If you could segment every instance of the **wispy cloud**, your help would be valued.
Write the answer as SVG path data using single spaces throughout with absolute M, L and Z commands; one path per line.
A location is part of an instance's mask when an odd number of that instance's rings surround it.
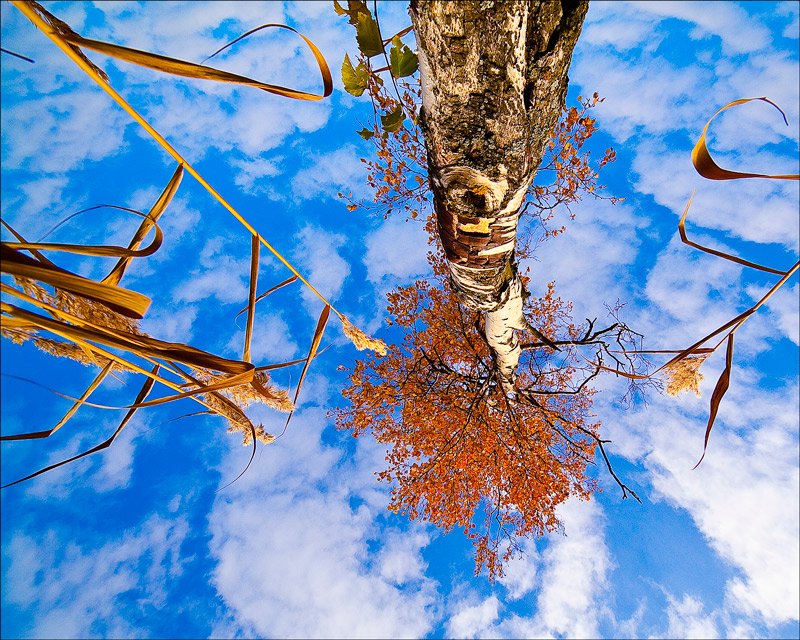
M 297 244 L 294 253 L 298 266 L 307 278 L 321 294 L 331 301 L 335 301 L 340 295 L 343 289 L 345 280 L 350 275 L 350 265 L 342 257 L 340 251 L 348 242 L 348 238 L 341 234 L 330 232 L 311 224 L 305 224 L 295 237 Z M 318 299 L 307 287 L 303 286 L 301 295 L 307 305 L 315 304 Z
M 65 531 L 50 529 L 38 535 L 15 534 L 4 549 L 4 589 L 10 602 L 27 615 L 26 631 L 33 637 L 68 638 L 83 637 L 147 637 L 147 633 L 132 621 L 140 615 L 139 607 L 162 607 L 167 599 L 166 581 L 180 575 L 182 571 L 179 549 L 188 532 L 188 522 L 179 518 L 168 520 L 154 514 L 136 528 L 125 531 L 114 541 L 105 542 L 94 540 L 87 544 L 64 543 Z
M 377 284 L 390 278 L 392 283 L 406 282 L 415 277 L 426 274 L 429 268 L 426 257 L 429 249 L 427 242 L 428 238 L 420 222 L 403 221 L 398 215 L 386 221 L 378 228 L 367 235 L 365 242 L 367 249 L 362 260 L 367 268 L 367 276 L 370 281 Z
M 435 583 L 424 574 L 425 564 L 420 557 L 420 549 L 428 543 L 428 536 L 421 532 L 381 532 L 376 518 L 382 509 L 374 509 L 360 499 L 361 485 L 375 483 L 367 469 L 359 469 L 355 478 L 341 451 L 323 444 L 319 436 L 327 424 L 321 412 L 307 409 L 293 419 L 291 439 L 281 439 L 270 450 L 271 464 L 259 466 L 219 496 L 210 517 L 211 549 L 218 562 L 212 580 L 245 634 L 291 637 L 376 637 L 421 636 L 431 630 Z
M 353 145 L 349 144 L 327 153 L 313 155 L 310 165 L 300 170 L 292 180 L 292 192 L 295 198 L 302 200 L 336 198 L 338 192 L 352 192 L 355 199 L 366 198 L 371 195 L 366 184 L 366 169 Z

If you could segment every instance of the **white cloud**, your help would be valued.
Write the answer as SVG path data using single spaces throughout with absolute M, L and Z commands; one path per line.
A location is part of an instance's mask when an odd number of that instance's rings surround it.
M 747 382 L 747 369 L 736 365 L 729 392 L 723 400 L 705 458 L 696 470 L 692 470 L 702 451 L 702 435 L 708 408 L 708 398 L 718 373 L 709 374 L 701 387 L 704 399 L 654 397 L 646 415 L 641 411 L 621 418 L 621 424 L 608 423 L 609 434 L 624 456 L 641 461 L 649 471 L 655 494 L 688 512 L 713 549 L 742 574 L 729 580 L 726 586 L 726 610 L 771 625 L 796 620 L 800 594 L 800 550 L 797 545 L 799 512 L 798 489 L 800 478 L 797 462 L 797 441 L 798 389 L 796 385 L 770 392 L 757 389 Z M 654 412 L 660 417 L 657 426 L 646 416 Z
M 353 145 L 349 144 L 333 151 L 312 156 L 312 164 L 298 172 L 292 181 L 292 193 L 296 198 L 305 199 L 313 199 L 336 198 L 338 192 L 348 193 L 352 192 L 354 199 L 371 197 L 372 195 L 366 183 L 366 169 Z
M 56 502 L 69 499 L 76 490 L 86 487 L 98 494 L 106 493 L 129 487 L 131 483 L 136 444 L 144 434 L 143 427 L 149 423 L 150 415 L 141 413 L 135 415 L 109 447 L 45 473 L 20 485 L 26 496 L 41 501 Z M 77 412 L 65 428 L 78 434 L 67 438 L 63 446 L 56 446 L 57 442 L 64 441 L 54 436 L 45 441 L 49 452 L 44 461 L 36 455 L 34 462 L 26 458 L 24 473 L 21 464 L 16 466 L 20 478 L 39 469 L 65 461 L 100 444 L 113 434 L 123 417 L 107 417 L 103 415 L 90 418 L 88 413 Z M 83 372 L 79 372 L 69 391 L 76 397 L 85 390 L 98 371 L 96 370 L 83 380 Z M 124 405 L 127 397 L 133 400 L 132 392 L 123 393 L 115 397 L 118 405 Z M 104 381 L 103 388 L 112 389 L 123 386 L 112 378 L 110 382 Z M 144 379 L 138 376 L 133 379 L 133 385 L 141 385 Z M 62 431 L 59 436 L 65 437 Z
M 190 344 L 195 331 L 193 326 L 198 314 L 198 308 L 193 305 L 182 305 L 175 308 L 167 309 L 162 307 L 155 309 L 144 317 L 140 325 L 143 331 L 160 340 Z
M 427 274 L 430 270 L 427 260 L 429 248 L 427 235 L 421 223 L 403 220 L 397 216 L 386 221 L 377 229 L 367 235 L 365 242 L 367 249 L 363 259 L 367 269 L 368 279 L 374 283 L 380 283 L 386 279 L 391 279 L 392 284 L 398 284 L 397 279 L 406 282 L 416 276 Z
M 687 219 L 687 231 L 691 238 L 697 234 L 692 230 L 701 227 L 722 230 L 748 241 L 763 243 L 778 243 L 787 248 L 796 250 L 798 241 L 796 205 L 798 194 L 798 185 L 786 182 L 754 180 L 715 182 L 703 179 L 694 170 L 687 152 L 669 151 L 663 143 L 647 143 L 640 145 L 632 167 L 636 175 L 635 187 L 640 193 L 652 195 L 655 200 L 673 213 L 677 221 L 689 202 L 692 192 L 696 190 Z M 737 171 L 740 167 L 727 164 L 720 160 L 720 164 Z M 752 169 L 769 169 L 769 166 L 754 167 L 750 164 Z
M 218 236 L 207 240 L 198 257 L 200 267 L 192 270 L 187 279 L 181 282 L 172 292 L 174 303 L 200 301 L 212 296 L 223 303 L 247 303 L 250 257 L 234 258 L 226 249 L 226 239 Z
M 592 117 L 596 117 L 603 130 L 613 135 L 619 143 L 638 146 L 641 137 L 667 133 L 696 126 L 695 114 L 699 111 L 698 105 L 706 105 L 705 111 L 710 110 L 705 97 L 697 94 L 697 87 L 709 84 L 712 76 L 701 67 L 678 68 L 666 58 L 647 55 L 634 62 L 623 59 L 607 51 L 586 51 L 577 48 L 570 76 L 586 96 L 596 92 L 606 100 L 595 107 Z
M 3 161 L 7 169 L 25 169 L 35 172 L 61 173 L 80 167 L 87 161 L 98 161 L 125 151 L 123 139 L 128 117 L 101 91 L 89 87 L 55 95 L 41 97 L 32 104 L 28 100 L 4 108 L 3 123 Z
M 719 638 L 720 634 L 714 622 L 703 611 L 704 607 L 701 601 L 687 594 L 680 600 L 667 593 L 668 605 L 666 611 L 668 618 L 668 628 L 665 637 L 674 638 Z
M 634 187 L 680 216 L 693 190 L 697 189 L 689 219 L 705 227 L 722 230 L 747 240 L 763 243 L 773 242 L 797 250 L 796 202 L 800 196 L 797 183 L 757 180 L 714 183 L 698 177 L 688 156 L 706 121 L 723 105 L 738 98 L 766 95 L 785 109 L 789 123 L 789 128 L 771 106 L 758 101 L 730 109 L 716 119 L 709 132 L 709 146 L 720 165 L 730 169 L 772 173 L 796 173 L 795 147 L 798 136 L 798 104 L 797 61 L 785 53 L 767 49 L 742 60 L 716 56 L 713 67 L 697 64 L 682 66 L 675 55 L 668 59 L 647 48 L 631 57 L 629 50 L 641 44 L 650 29 L 657 31 L 661 21 L 673 17 L 696 23 L 696 38 L 711 32 L 723 38 L 723 46 L 730 54 L 768 46 L 767 31 L 757 18 L 731 2 L 719 11 L 708 12 L 702 4 L 684 2 L 678 3 L 648 2 L 640 3 L 601 3 L 590 10 L 587 28 L 589 48 L 579 42 L 571 74 L 586 94 L 596 90 L 607 99 L 594 109 L 601 129 L 613 135 L 619 143 L 633 148 Z M 622 26 L 639 34 L 615 41 L 616 50 L 591 48 L 591 43 L 604 41 L 602 35 Z M 784 143 L 781 152 L 763 147 L 768 143 Z
M 231 164 L 240 170 L 236 175 L 234 179 L 235 184 L 240 187 L 247 193 L 254 194 L 270 194 L 273 188 L 270 181 L 264 179 L 280 175 L 282 171 L 280 164 L 283 160 L 282 156 L 271 160 L 261 157 L 252 160 L 242 159 L 232 159 Z
M 641 237 L 646 220 L 633 206 L 627 203 L 612 205 L 605 201 L 585 200 L 572 207 L 577 219 L 566 223 L 566 231 L 537 248 L 532 260 L 523 262 L 521 271 L 530 266 L 531 283 L 529 289 L 533 295 L 545 295 L 547 282 L 555 281 L 557 293 L 574 302 L 574 317 L 579 321 L 586 317 L 593 318 L 605 314 L 603 303 L 613 304 L 617 298 L 628 299 L 630 287 L 636 283 L 628 275 L 637 257 L 637 252 L 643 241 Z
M 492 625 L 498 619 L 498 609 L 500 605 L 497 597 L 492 595 L 479 604 L 470 606 L 464 606 L 447 621 L 447 636 L 453 638 L 474 638 L 487 637 L 487 633 Z
M 773 318 L 773 322 L 782 334 L 796 345 L 800 345 L 800 307 L 800 286 L 796 283 L 790 287 L 785 285 L 771 296 L 765 304 Z M 763 297 L 766 293 L 766 287 L 748 287 L 747 292 L 755 302 Z
M 563 520 L 566 537 L 553 540 L 542 555 L 543 566 L 541 578 L 541 588 L 537 601 L 537 611 L 532 621 L 519 621 L 519 628 L 526 631 L 521 635 L 528 637 L 542 637 L 554 635 L 573 638 L 598 637 L 599 601 L 606 592 L 612 561 L 604 539 L 605 517 L 597 501 L 580 501 L 570 498 L 559 510 L 559 517 Z
M 647 277 L 646 292 L 648 300 L 657 307 L 661 313 L 667 314 L 680 323 L 680 327 L 691 327 L 693 332 L 703 336 L 706 329 L 711 330 L 723 324 L 728 319 L 736 315 L 736 307 L 732 305 L 741 294 L 740 278 L 742 269 L 739 265 L 700 252 L 681 243 L 679 239 L 673 238 L 657 260 Z M 717 303 L 709 310 L 709 297 L 712 292 L 718 297 Z M 695 234 L 695 240 L 701 243 L 706 239 Z
M 541 559 L 534 542 L 530 540 L 526 540 L 522 542 L 523 555 L 510 560 L 504 571 L 504 576 L 498 581 L 506 588 L 508 600 L 517 600 L 529 593 L 537 586 L 538 569 Z
M 257 305 L 251 347 L 251 360 L 258 365 L 270 363 L 276 363 L 293 359 L 297 352 L 297 344 L 292 338 L 292 331 L 280 312 L 268 311 L 262 308 L 260 313 Z M 245 331 L 241 330 L 234 333 L 227 345 L 228 350 L 236 357 L 240 358 L 243 352 Z M 239 316 L 239 324 L 245 327 L 246 319 L 246 313 Z M 266 300 L 257 304 L 261 305 L 265 305 Z
M 315 131 L 327 123 L 331 110 L 330 101 L 306 102 L 269 94 L 258 89 L 229 84 L 178 78 L 114 61 L 114 65 L 126 74 L 129 95 L 155 127 L 190 161 L 197 161 L 213 150 L 224 152 L 236 150 L 253 158 L 282 144 L 293 133 Z M 194 4 L 188 9 L 169 3 L 139 7 L 121 20 L 109 20 L 109 25 L 97 29 L 97 37 L 134 47 L 197 62 L 245 31 L 266 23 L 286 23 L 290 13 L 305 21 L 297 27 L 314 41 L 321 34 L 328 36 L 322 52 L 330 61 L 342 55 L 331 51 L 329 31 L 340 32 L 341 26 L 329 27 L 327 21 L 314 24 L 304 11 L 277 3 L 254 3 L 238 6 L 234 16 L 229 7 L 207 3 Z M 260 31 L 224 51 L 207 64 L 264 82 L 320 93 L 322 83 L 313 55 L 299 36 L 286 30 L 274 28 Z M 231 37 L 219 35 L 221 24 L 230 29 Z
M 91 53 L 103 66 L 116 68 L 111 85 L 125 87 L 125 98 L 185 157 L 194 163 L 215 149 L 224 153 L 233 149 L 252 157 L 283 144 L 292 133 L 318 131 L 329 119 L 332 101 L 305 102 L 272 95 L 254 88 L 171 76 Z M 54 172 L 113 155 L 124 149 L 123 134 L 132 121 L 47 39 L 39 34 L 12 44 L 38 61 L 23 73 L 12 70 L 29 89 L 27 99 L 18 105 L 4 104 L 3 148 L 4 162 L 9 168 L 19 167 Z M 247 2 L 232 12 L 228 6 L 200 2 L 184 7 L 174 3 L 97 5 L 107 19 L 82 35 L 196 62 L 233 39 L 219 34 L 221 24 L 237 35 L 260 24 L 291 22 L 292 13 L 300 22 L 294 24 L 318 45 L 334 68 L 343 55 L 342 43 L 347 21 L 316 21 L 310 8 L 284 7 L 276 3 Z M 257 33 L 219 55 L 209 64 L 263 81 L 318 93 L 322 85 L 315 58 L 301 38 L 287 30 L 272 28 Z M 35 29 L 15 10 L 3 10 L 4 23 L 18 31 L 35 33 Z M 54 6 L 55 13 L 76 21 L 72 27 L 80 30 L 85 12 Z M 80 82 L 84 88 L 64 92 L 64 79 Z M 149 135 L 136 126 L 136 134 L 149 140 Z M 53 72 L 61 74 L 62 82 L 53 82 Z M 45 95 L 57 90 L 59 95 Z
M 210 517 L 211 550 L 218 562 L 212 581 L 235 618 L 235 627 L 247 635 L 291 637 L 419 637 L 431 631 L 435 584 L 424 576 L 425 565 L 419 554 L 429 539 L 418 526 L 402 533 L 380 528 L 375 519 L 385 508 L 387 496 L 384 490 L 382 505 L 376 509 L 359 500 L 363 487 L 373 488 L 372 469 L 356 466 L 342 458 L 342 450 L 323 445 L 320 435 L 326 424 L 321 411 L 306 409 L 294 417 L 289 433 L 267 449 L 269 458 L 254 466 L 241 480 L 219 494 Z M 280 430 L 283 420 L 265 415 L 267 430 Z M 239 465 L 240 455 L 230 457 L 224 466 Z M 358 448 L 375 446 L 358 440 Z
M 781 3 L 778 8 L 778 12 L 791 15 L 791 21 L 787 24 L 782 33 L 783 37 L 794 39 L 800 38 L 800 12 L 798 12 L 796 7 L 790 3 Z
M 68 540 L 69 532 L 52 529 L 33 536 L 15 532 L 4 551 L 4 598 L 29 614 L 28 632 L 35 637 L 67 638 L 84 637 L 138 637 L 146 634 L 132 622 L 130 599 L 134 595 L 137 606 L 163 608 L 167 597 L 167 581 L 183 573 L 178 551 L 188 533 L 188 523 L 180 518 L 168 520 L 153 514 L 138 528 L 125 531 L 116 539 L 98 546 L 82 545 Z
M 637 11 L 630 3 L 614 2 L 590 4 L 581 35 L 581 43 L 599 46 L 609 46 L 621 50 L 631 49 L 643 45 L 648 51 L 656 48 L 665 35 L 656 30 L 656 24 L 650 15 Z
M 688 513 L 713 550 L 740 574 L 725 586 L 725 627 L 732 629 L 753 624 L 779 625 L 796 619 L 798 604 L 798 492 L 797 439 L 798 391 L 795 384 L 771 392 L 758 387 L 764 375 L 751 368 L 753 354 L 768 346 L 764 338 L 787 335 L 797 307 L 795 289 L 787 289 L 776 296 L 774 309 L 763 310 L 737 333 L 733 378 L 712 434 L 709 453 L 698 471 L 691 471 L 702 451 L 703 428 L 708 416 L 708 400 L 722 368 L 721 353 L 704 364 L 701 400 L 686 394 L 673 399 L 651 394 L 648 407 L 626 415 L 614 404 L 620 387 L 608 378 L 600 383 L 605 390 L 595 401 L 599 417 L 619 454 L 643 464 L 657 494 Z M 740 266 L 694 251 L 674 238 L 658 254 L 647 275 L 646 288 L 642 292 L 625 261 L 614 258 L 616 250 L 625 251 L 626 240 L 600 221 L 584 231 L 580 214 L 573 227 L 587 238 L 571 242 L 573 226 L 564 235 L 548 242 L 538 256 L 558 281 L 560 295 L 576 301 L 576 310 L 598 305 L 598 290 L 607 300 L 609 291 L 630 302 L 644 292 L 649 304 L 627 308 L 624 318 L 637 330 L 645 333 L 648 348 L 682 348 L 749 307 L 764 289 L 749 285 Z M 689 227 L 691 239 L 725 249 L 717 240 Z M 796 354 L 786 354 L 786 367 L 795 367 Z M 573 253 L 573 245 L 582 249 L 582 254 Z M 543 576 L 536 580 L 548 584 Z
M 564 534 L 549 535 L 546 549 L 539 554 L 534 552 L 516 560 L 510 580 L 504 581 L 513 598 L 528 590 L 531 579 L 519 579 L 526 570 L 532 577 L 535 573 L 538 592 L 529 616 L 506 613 L 502 605 L 494 595 L 474 605 L 474 593 L 467 593 L 462 602 L 454 607 L 455 612 L 447 622 L 448 635 L 456 637 L 519 637 L 542 638 L 556 637 L 587 638 L 600 637 L 599 621 L 606 611 L 605 599 L 609 586 L 609 574 L 614 565 L 605 540 L 605 515 L 596 500 L 584 501 L 570 498 L 558 508 L 558 516 L 562 520 Z M 531 551 L 534 546 L 531 542 L 527 547 Z
M 708 5 L 702 2 L 671 1 L 667 2 L 631 2 L 636 9 L 666 18 L 676 18 L 690 22 L 697 26 L 690 32 L 690 37 L 697 40 L 713 35 L 720 37 L 724 54 L 750 53 L 761 49 L 768 45 L 770 40 L 769 31 L 760 23 L 752 19 L 743 8 L 732 3 L 726 3 L 712 11 L 708 11 Z
M 350 266 L 340 255 L 339 250 L 345 246 L 348 240 L 344 235 L 330 232 L 311 224 L 306 224 L 295 237 L 298 244 L 294 253 L 297 259 L 295 266 L 314 287 L 330 301 L 335 301 L 342 292 L 345 279 L 350 275 Z M 317 297 L 304 284 L 301 295 L 308 306 L 316 303 Z
M 424 579 L 427 566 L 419 553 L 420 549 L 428 545 L 431 537 L 420 531 L 413 534 L 405 532 L 390 532 L 384 538 L 384 545 L 379 557 L 380 575 L 387 583 L 399 586 Z
M 248 289 L 243 281 L 246 271 L 241 268 L 242 262 L 229 258 L 224 260 L 218 271 L 207 270 L 203 271 L 194 270 L 188 281 L 182 283 L 173 293 L 174 302 L 197 302 L 213 296 L 220 302 L 229 303 L 246 301 Z
M 21 178 L 17 193 L 3 198 L 2 204 L 3 218 L 29 241 L 35 241 L 50 230 L 63 217 L 80 209 L 79 205 L 70 202 L 66 194 L 69 181 L 62 176 L 47 176 L 27 180 Z M 19 178 L 3 178 L 7 185 L 14 183 Z

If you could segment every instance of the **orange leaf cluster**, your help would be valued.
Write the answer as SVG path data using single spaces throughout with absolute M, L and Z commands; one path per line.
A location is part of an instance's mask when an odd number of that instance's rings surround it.
M 395 211 L 401 211 L 408 217 L 416 219 L 429 194 L 426 154 L 421 132 L 415 124 L 421 99 L 421 92 L 417 82 L 411 83 L 401 80 L 397 81 L 397 96 L 393 96 L 376 74 L 370 74 L 366 90 L 371 98 L 374 110 L 373 117 L 368 123 L 368 129 L 372 134 L 369 140 L 375 147 L 377 160 L 361 159 L 368 169 L 367 182 L 374 194 L 374 202 L 354 201 L 350 196 L 338 195 L 348 201 L 348 209 L 352 211 L 361 208 L 382 214 L 386 218 Z M 404 126 L 393 132 L 385 131 L 381 125 L 380 114 L 394 112 L 399 106 L 411 117 L 410 127 Z
M 591 160 L 591 153 L 583 148 L 585 144 L 597 130 L 595 119 L 588 116 L 587 112 L 604 100 L 594 93 L 591 99 L 578 98 L 579 106 L 565 107 L 562 116 L 551 136 L 545 156 L 538 171 L 535 183 L 531 190 L 530 196 L 533 207 L 532 217 L 538 218 L 541 233 L 536 241 L 540 242 L 560 234 L 565 230 L 564 226 L 552 230 L 547 224 L 553 220 L 556 208 L 563 204 L 567 208 L 587 194 L 616 203 L 625 199 L 600 195 L 605 186 L 598 183 L 600 170 L 607 164 L 616 160 L 616 153 L 611 147 L 606 150 L 603 157 L 594 165 Z
M 363 54 L 358 62 L 369 70 L 366 91 L 372 102 L 373 116 L 359 134 L 375 146 L 376 160 L 362 159 L 368 170 L 367 181 L 375 196 L 369 203 L 341 194 L 351 212 L 360 208 L 387 217 L 395 211 L 425 222 L 431 246 L 429 257 L 434 279 L 394 290 L 388 297 L 389 324 L 399 327 L 404 336 L 402 344 L 390 347 L 387 355 L 373 355 L 350 370 L 350 386 L 342 392 L 350 407 L 331 411 L 338 428 L 350 430 L 356 438 L 368 432 L 387 448 L 387 468 L 376 476 L 393 487 L 389 510 L 431 523 L 446 532 L 461 528 L 475 546 L 476 576 L 485 568 L 491 581 L 503 575 L 503 566 L 521 550 L 521 541 L 559 528 L 556 507 L 571 496 L 587 499 L 598 487 L 585 473 L 598 447 L 609 464 L 590 413 L 593 390 L 585 384 L 599 371 L 600 355 L 596 364 L 577 354 L 575 344 L 599 345 L 607 329 L 583 339 L 569 317 L 571 307 L 557 298 L 551 285 L 543 298 L 528 298 L 524 306 L 528 322 L 548 336 L 562 336 L 562 342 L 579 340 L 557 355 L 532 337 L 520 360 L 515 394 L 507 394 L 498 380 L 478 314 L 460 307 L 450 290 L 445 259 L 437 242 L 434 216 L 421 212 L 430 195 L 424 142 L 416 122 L 421 96 L 418 84 L 392 80 L 386 85 Z M 536 180 L 522 214 L 537 221 L 517 242 L 517 258 L 529 256 L 536 244 L 564 230 L 548 228 L 556 206 L 568 206 L 587 193 L 599 198 L 598 171 L 616 156 L 610 148 L 594 166 L 584 144 L 596 132 L 595 121 L 586 113 L 600 101 L 596 93 L 589 101 L 578 97 L 579 107 L 566 108 L 553 134 Z M 388 132 L 381 118 L 402 108 L 405 125 Z
M 596 434 L 599 425 L 590 423 L 591 390 L 585 386 L 577 393 L 551 393 L 572 388 L 576 369 L 562 352 L 557 360 L 549 348 L 525 351 L 520 367 L 518 385 L 531 393 L 534 403 L 507 396 L 493 377 L 491 355 L 481 333 L 477 314 L 461 308 L 448 288 L 420 281 L 389 294 L 390 324 L 398 326 L 405 335 L 402 345 L 390 347 L 388 354 L 357 362 L 351 373 L 351 385 L 343 393 L 351 406 L 331 411 L 339 428 L 348 429 L 357 437 L 368 432 L 388 448 L 387 469 L 377 474 L 380 481 L 392 484 L 390 510 L 432 523 L 446 532 L 461 528 L 475 545 L 476 575 L 485 567 L 491 581 L 503 575 L 503 565 L 521 549 L 520 540 L 559 528 L 555 508 L 572 495 L 586 499 L 596 488 L 594 480 L 585 475 L 586 464 L 592 460 L 596 443 L 590 434 Z M 528 299 L 530 321 L 549 335 L 568 333 L 577 337 L 577 329 L 568 323 L 569 306 L 557 298 L 551 285 L 545 297 Z

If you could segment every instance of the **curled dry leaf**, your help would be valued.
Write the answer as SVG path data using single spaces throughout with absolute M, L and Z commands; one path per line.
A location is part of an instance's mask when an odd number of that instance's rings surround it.
M 746 178 L 766 178 L 799 180 L 800 175 L 773 175 L 731 171 L 719 167 L 710 155 L 706 142 L 706 135 L 710 124 L 717 115 L 728 108 L 756 100 L 760 100 L 769 103 L 779 111 L 788 127 L 785 114 L 778 105 L 765 97 L 757 97 L 759 98 L 741 99 L 732 102 L 719 109 L 707 122 L 699 139 L 692 151 L 692 160 L 695 168 L 701 176 L 713 180 L 728 180 Z

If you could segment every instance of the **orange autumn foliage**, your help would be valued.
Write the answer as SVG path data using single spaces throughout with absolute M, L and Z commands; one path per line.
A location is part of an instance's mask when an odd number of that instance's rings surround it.
M 408 219 L 424 219 L 432 250 L 428 257 L 434 276 L 388 293 L 388 323 L 404 336 L 385 356 L 374 355 L 356 363 L 350 374 L 350 386 L 342 392 L 350 406 L 331 411 L 338 428 L 349 430 L 355 438 L 369 433 L 387 448 L 386 467 L 376 476 L 392 487 L 390 511 L 434 524 L 446 533 L 459 528 L 474 542 L 477 576 L 484 568 L 492 582 L 503 575 L 505 563 L 522 551 L 522 541 L 560 528 L 556 508 L 571 496 L 586 500 L 597 488 L 596 481 L 585 473 L 598 448 L 613 475 L 590 410 L 594 392 L 588 384 L 598 373 L 604 355 L 620 364 L 610 347 L 634 344 L 638 337 L 620 323 L 595 331 L 593 322 L 577 328 L 570 318 L 571 306 L 557 297 L 552 282 L 543 298 L 528 297 L 524 310 L 529 323 L 562 346 L 559 353 L 525 335 L 514 395 L 505 393 L 498 379 L 478 313 L 460 307 L 452 294 L 433 216 L 423 211 L 429 195 L 425 146 L 415 122 L 419 111 L 419 85 L 403 80 L 384 84 L 375 72 L 369 74 L 366 90 L 373 104 L 373 116 L 359 134 L 374 146 L 376 160 L 363 159 L 374 198 L 371 204 L 340 194 L 351 211 L 362 209 L 385 217 L 400 212 Z M 599 170 L 616 157 L 611 148 L 594 164 L 584 144 L 596 131 L 595 120 L 586 113 L 600 101 L 596 93 L 591 99 L 578 98 L 578 106 L 564 109 L 522 213 L 515 257 L 530 258 L 537 244 L 560 234 L 565 227 L 553 227 L 556 207 L 571 205 L 587 193 L 600 198 Z M 380 115 L 394 111 L 401 104 L 408 119 L 396 132 L 383 130 Z M 625 495 L 632 492 L 615 477 Z M 370 69 L 367 57 L 358 60 Z
M 595 481 L 585 475 L 586 466 L 593 458 L 598 425 L 591 422 L 591 388 L 582 385 L 576 393 L 576 378 L 581 378 L 575 355 L 555 354 L 550 348 L 525 350 L 519 371 L 518 396 L 510 399 L 494 378 L 490 351 L 480 333 L 477 313 L 461 308 L 445 284 L 420 281 L 389 294 L 390 322 L 405 334 L 402 344 L 392 346 L 385 357 L 376 356 L 357 362 L 350 375 L 351 385 L 343 393 L 351 406 L 333 411 L 338 428 L 348 429 L 357 437 L 368 432 L 388 448 L 387 469 L 377 474 L 379 480 L 393 485 L 389 510 L 431 523 L 447 532 L 459 527 L 475 545 L 476 575 L 485 567 L 491 580 L 503 575 L 503 566 L 520 548 L 520 540 L 559 528 L 555 508 L 572 495 L 586 499 L 596 488 Z M 529 298 L 527 308 L 532 323 L 549 333 L 579 340 L 579 330 L 568 321 L 569 306 L 556 297 L 552 284 L 543 298 Z
M 430 193 L 427 181 L 427 158 L 420 130 L 413 123 L 419 115 L 420 85 L 401 80 L 397 82 L 399 101 L 377 76 L 370 74 L 367 90 L 374 107 L 373 118 L 366 123 L 371 134 L 369 141 L 374 147 L 376 160 L 361 158 L 367 169 L 366 181 L 374 194 L 372 202 L 356 201 L 351 195 L 339 193 L 350 211 L 362 210 L 380 214 L 385 218 L 396 212 L 402 212 L 407 218 L 418 219 Z M 548 144 L 546 153 L 530 192 L 528 203 L 521 218 L 536 219 L 539 233 L 535 239 L 528 233 L 528 240 L 543 241 L 564 231 L 565 226 L 550 230 L 548 223 L 554 219 L 557 208 L 577 202 L 586 194 L 615 203 L 625 199 L 601 194 L 605 186 L 598 183 L 599 173 L 604 166 L 616 160 L 616 152 L 610 147 L 596 163 L 592 162 L 591 153 L 583 147 L 597 130 L 596 120 L 587 114 L 602 100 L 595 92 L 591 98 L 577 97 L 578 106 L 565 107 Z M 382 112 L 392 112 L 399 104 L 409 116 L 408 125 L 393 132 L 383 131 L 379 117 Z

